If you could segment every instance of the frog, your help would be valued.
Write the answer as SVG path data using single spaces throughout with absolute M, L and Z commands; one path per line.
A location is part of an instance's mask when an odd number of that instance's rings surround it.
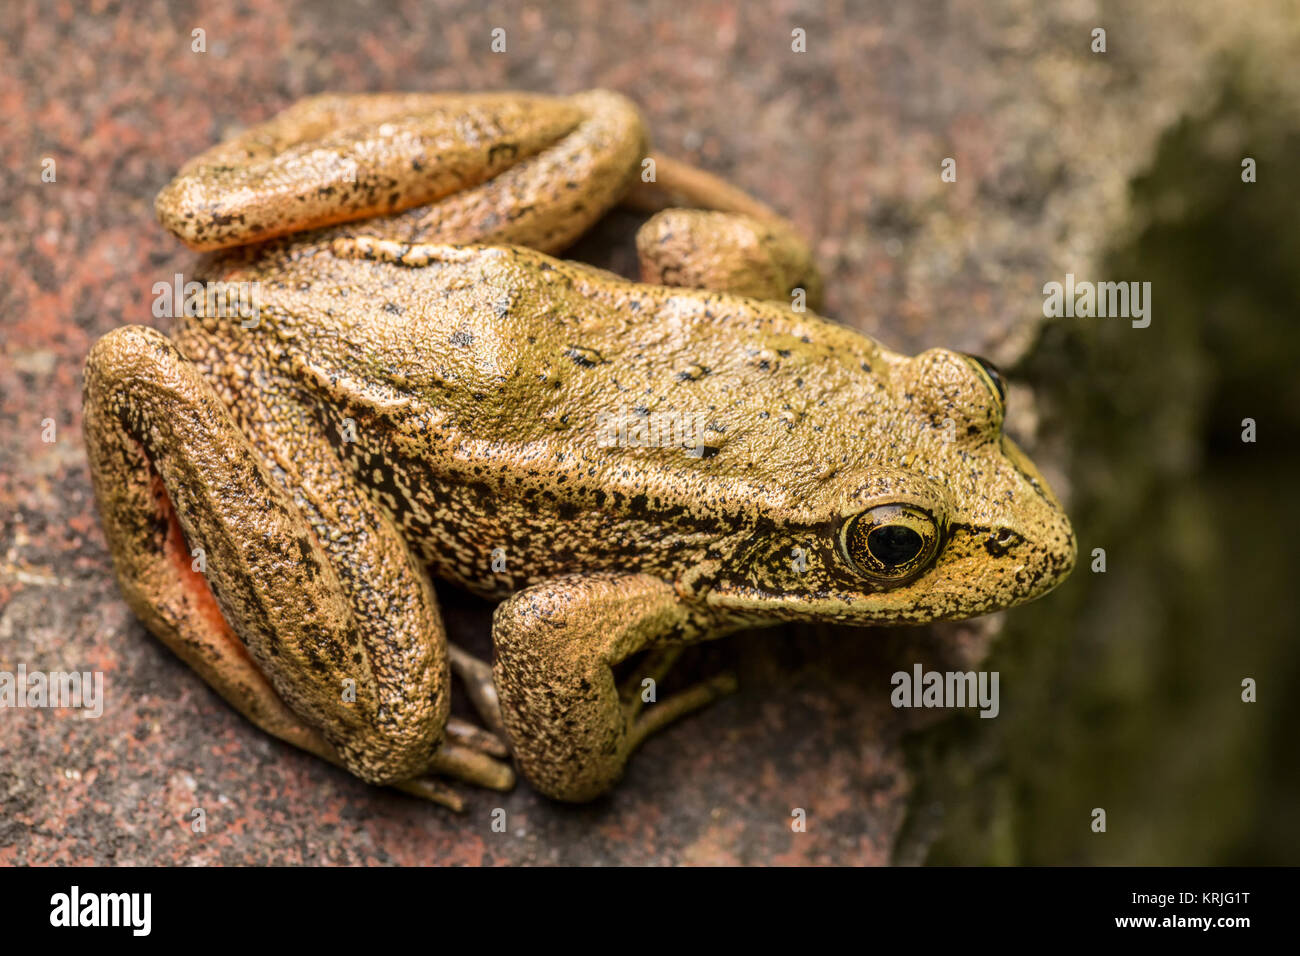
M 909 357 L 815 311 L 822 287 L 810 246 L 793 223 L 719 176 L 651 150 L 645 120 L 624 95 L 599 89 L 565 96 L 526 93 L 322 94 L 299 102 L 192 159 L 156 197 L 158 221 L 200 255 L 194 274 L 206 288 L 257 290 L 256 310 L 231 309 L 221 295 L 201 296 L 176 315 L 169 335 L 145 325 L 121 325 L 95 342 L 84 367 L 83 422 L 91 479 L 117 582 L 134 615 L 224 699 L 260 729 L 364 779 L 461 811 L 466 787 L 508 791 L 520 776 L 555 801 L 588 802 L 615 789 L 632 754 L 655 732 L 738 689 L 728 670 L 658 698 L 654 692 L 688 646 L 791 621 L 871 628 L 968 619 L 1041 597 L 1070 574 L 1077 550 L 1068 515 L 1032 462 L 1004 432 L 1008 383 L 990 361 L 936 346 Z M 648 215 L 636 235 L 639 281 L 559 256 L 618 204 Z M 436 579 L 495 602 L 490 662 L 449 642 L 433 584 Z M 451 714 L 453 677 L 481 720 Z

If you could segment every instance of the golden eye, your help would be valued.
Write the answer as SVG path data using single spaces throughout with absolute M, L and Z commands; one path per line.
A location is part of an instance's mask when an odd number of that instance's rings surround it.
M 938 552 L 940 528 L 931 515 L 916 506 L 905 504 L 886 504 L 871 508 L 855 516 L 845 523 L 840 532 L 840 546 L 844 559 L 863 575 L 882 581 L 896 582 L 913 575 L 927 567 Z

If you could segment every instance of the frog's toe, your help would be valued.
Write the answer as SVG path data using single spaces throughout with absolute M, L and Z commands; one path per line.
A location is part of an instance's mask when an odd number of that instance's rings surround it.
M 627 748 L 630 753 L 641 745 L 647 738 L 677 720 L 737 691 L 739 686 L 738 677 L 734 672 L 725 671 L 679 692 L 643 711 L 631 724 L 628 734 Z
M 493 756 L 504 758 L 509 757 L 509 748 L 505 741 L 498 735 L 454 716 L 448 718 L 445 732 L 447 741 Z
M 514 771 L 509 763 L 476 749 L 446 739 L 439 747 L 430 762 L 429 769 L 432 773 L 448 777 L 483 788 L 507 792 L 514 787 L 516 780 Z
M 453 789 L 437 779 L 424 777 L 398 783 L 391 785 L 396 789 L 447 808 L 458 813 L 465 812 L 465 803 L 463 797 Z
M 465 688 L 472 704 L 493 735 L 504 740 L 506 734 L 501 714 L 499 696 L 493 679 L 492 666 L 448 641 L 447 648 L 450 666 Z M 507 750 L 497 755 L 506 756 Z
M 445 728 L 446 737 L 430 762 L 428 775 L 393 784 L 394 788 L 460 813 L 466 810 L 464 797 L 442 778 L 448 777 L 474 786 L 500 791 L 511 790 L 517 779 L 509 762 L 496 758 L 508 756 L 508 747 L 499 737 L 468 722 L 451 716 Z

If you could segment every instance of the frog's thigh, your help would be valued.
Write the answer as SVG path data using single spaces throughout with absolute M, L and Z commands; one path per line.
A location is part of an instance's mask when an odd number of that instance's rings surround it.
M 84 426 L 90 466 L 103 524 L 118 578 L 128 604 L 147 627 L 221 695 L 258 727 L 296 746 L 330 760 L 338 760 L 332 748 L 316 730 L 303 723 L 282 701 L 226 622 L 204 577 L 193 569 L 198 558 L 189 552 L 161 476 L 151 465 L 140 442 L 123 430 L 129 415 L 140 426 L 147 420 L 138 410 L 133 413 L 118 401 L 125 378 L 139 379 L 154 374 L 163 380 L 173 362 L 169 354 L 154 364 L 147 349 L 154 334 L 130 328 L 105 339 L 92 353 L 87 363 Z M 133 356 L 140 366 L 133 374 L 121 366 Z
M 245 715 L 272 734 L 338 763 L 370 782 L 399 782 L 423 772 L 430 764 L 448 709 L 448 678 L 445 659 L 427 638 L 418 646 L 406 635 L 415 630 L 440 634 L 432 596 L 408 578 L 391 577 L 390 619 L 378 623 L 361 620 L 337 569 L 286 492 L 270 478 L 206 381 L 163 335 L 144 327 L 125 327 L 100 339 L 86 362 L 85 426 L 92 477 L 115 567 L 129 604 L 153 631 Z M 382 624 L 393 637 L 404 661 L 377 658 L 357 623 Z M 205 574 L 191 570 L 201 547 Z
M 808 246 L 790 225 L 775 219 L 758 219 L 745 214 L 694 209 L 669 209 L 652 216 L 636 234 L 642 282 L 727 292 L 761 299 L 791 301 L 792 290 L 804 289 L 808 306 L 815 308 L 820 304 L 821 281 Z
M 612 667 L 646 647 L 685 640 L 694 631 L 690 615 L 670 585 L 649 575 L 593 574 L 569 576 L 523 590 L 499 606 L 494 619 L 495 673 L 504 721 L 520 771 L 541 791 L 554 798 L 575 801 L 590 800 L 609 789 L 621 775 L 629 754 L 645 735 L 620 698 Z M 697 693 L 688 703 L 698 707 L 707 701 Z M 685 711 L 664 701 L 665 713 Z

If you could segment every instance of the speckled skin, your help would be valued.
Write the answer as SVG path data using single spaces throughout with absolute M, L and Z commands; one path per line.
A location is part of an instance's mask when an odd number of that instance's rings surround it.
M 1075 547 L 1068 520 L 1032 466 L 1002 434 L 1002 384 L 978 360 L 940 349 L 910 359 L 787 301 L 792 283 L 815 291 L 815 271 L 792 226 L 704 174 L 661 159 L 660 192 L 715 211 L 662 211 L 638 237 L 646 275 L 703 289 L 634 283 L 551 256 L 629 191 L 646 149 L 636 109 L 617 95 L 597 91 L 560 101 L 529 96 L 328 98 L 311 101 L 191 163 L 159 197 L 160 219 L 196 247 L 233 246 L 280 233 L 286 237 L 208 257 L 199 279 L 259 283 L 257 327 L 208 311 L 181 319 L 172 338 L 133 326 L 105 335 L 87 359 L 85 415 L 92 474 L 117 573 L 129 602 L 150 628 L 258 725 L 365 778 L 458 805 L 434 775 L 505 788 L 514 780 L 492 735 L 448 721 L 449 657 L 429 575 L 505 600 L 495 614 L 493 682 L 478 663 L 451 652 L 490 727 L 504 731 L 517 767 L 547 795 L 585 801 L 609 789 L 645 735 L 734 686 L 728 674 L 655 703 L 641 703 L 641 679 L 662 675 L 680 646 L 758 624 L 800 618 L 849 623 L 917 623 L 979 615 L 1044 594 L 1071 570 Z M 610 441 L 609 419 L 661 428 L 654 442 Z M 641 651 L 650 653 L 621 690 L 611 668 Z M 202 547 L 207 572 L 192 571 L 193 549 Z

